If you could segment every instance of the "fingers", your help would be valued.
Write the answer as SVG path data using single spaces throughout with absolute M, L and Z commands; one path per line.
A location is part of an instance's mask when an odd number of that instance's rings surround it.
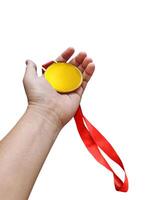
M 37 76 L 37 69 L 36 65 L 33 61 L 29 60 L 26 60 L 26 67 L 27 65 L 24 77 L 25 80 L 30 80 L 28 81 L 34 80 Z
M 85 69 L 83 73 L 83 82 L 82 86 L 84 90 L 88 82 L 92 76 L 94 72 L 95 68 L 95 67 L 94 63 L 89 63 Z
M 71 60 L 70 63 L 78 67 L 81 65 L 87 55 L 85 52 L 81 52 Z
M 83 93 L 86 87 L 94 72 L 95 68 L 95 67 L 94 63 L 90 62 L 91 59 L 88 58 L 86 61 L 86 63 L 88 63 L 86 67 L 85 65 L 85 69 L 83 73 L 83 81 L 81 87 L 80 87 L 74 92 L 76 93 L 80 96 L 82 96 Z
M 83 62 L 82 65 L 82 70 L 81 68 L 82 72 L 83 72 L 88 65 L 88 64 L 93 62 L 93 60 L 91 58 L 87 57 L 86 57 Z
M 73 55 L 74 51 L 75 50 L 71 47 L 67 48 L 56 60 L 56 61 L 61 62 L 67 62 L 72 55 Z
M 91 58 L 87 57 L 87 54 L 85 52 L 81 52 L 71 60 L 70 63 L 74 65 L 79 68 L 83 75 L 83 80 L 82 87 L 78 88 L 76 91 L 77 94 L 81 96 L 83 93 L 86 87 L 88 82 L 92 76 L 95 69 L 95 66 Z
M 92 59 L 86 56 L 82 63 L 78 66 L 78 67 L 82 73 L 83 73 L 86 68 L 88 65 L 88 64 L 93 62 Z

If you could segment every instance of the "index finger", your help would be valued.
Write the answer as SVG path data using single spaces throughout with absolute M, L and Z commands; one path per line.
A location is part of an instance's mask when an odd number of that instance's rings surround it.
M 75 50 L 73 49 L 75 48 L 70 47 L 66 49 L 56 60 L 56 61 L 61 62 L 67 62 L 69 59 L 73 54 Z

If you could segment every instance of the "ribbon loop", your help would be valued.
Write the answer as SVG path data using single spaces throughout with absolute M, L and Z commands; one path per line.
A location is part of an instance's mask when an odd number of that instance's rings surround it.
M 122 162 L 118 155 L 112 146 L 100 132 L 89 122 L 83 114 L 81 108 L 81 106 L 80 105 L 74 117 L 78 131 L 83 142 L 87 148 L 88 150 L 96 160 L 106 168 L 113 173 L 115 187 L 117 191 L 126 192 L 128 191 L 128 179 Z M 104 157 L 100 151 L 99 148 L 116 163 L 122 168 L 125 174 L 125 177 L 124 182 L 117 176 Z

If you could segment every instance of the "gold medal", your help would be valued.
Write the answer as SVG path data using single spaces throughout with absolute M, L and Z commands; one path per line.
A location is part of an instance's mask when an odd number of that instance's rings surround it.
M 71 92 L 75 90 L 81 86 L 83 79 L 83 77 L 81 71 L 75 66 L 69 63 L 57 62 L 56 64 L 55 62 L 49 66 L 46 70 L 44 74 L 45 79 L 48 81 L 55 90 L 62 93 L 66 93 Z

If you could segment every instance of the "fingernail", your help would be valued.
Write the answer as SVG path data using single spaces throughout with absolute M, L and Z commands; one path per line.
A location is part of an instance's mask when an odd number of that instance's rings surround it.
M 28 65 L 29 63 L 28 59 L 27 61 L 26 59 L 25 64 Z

